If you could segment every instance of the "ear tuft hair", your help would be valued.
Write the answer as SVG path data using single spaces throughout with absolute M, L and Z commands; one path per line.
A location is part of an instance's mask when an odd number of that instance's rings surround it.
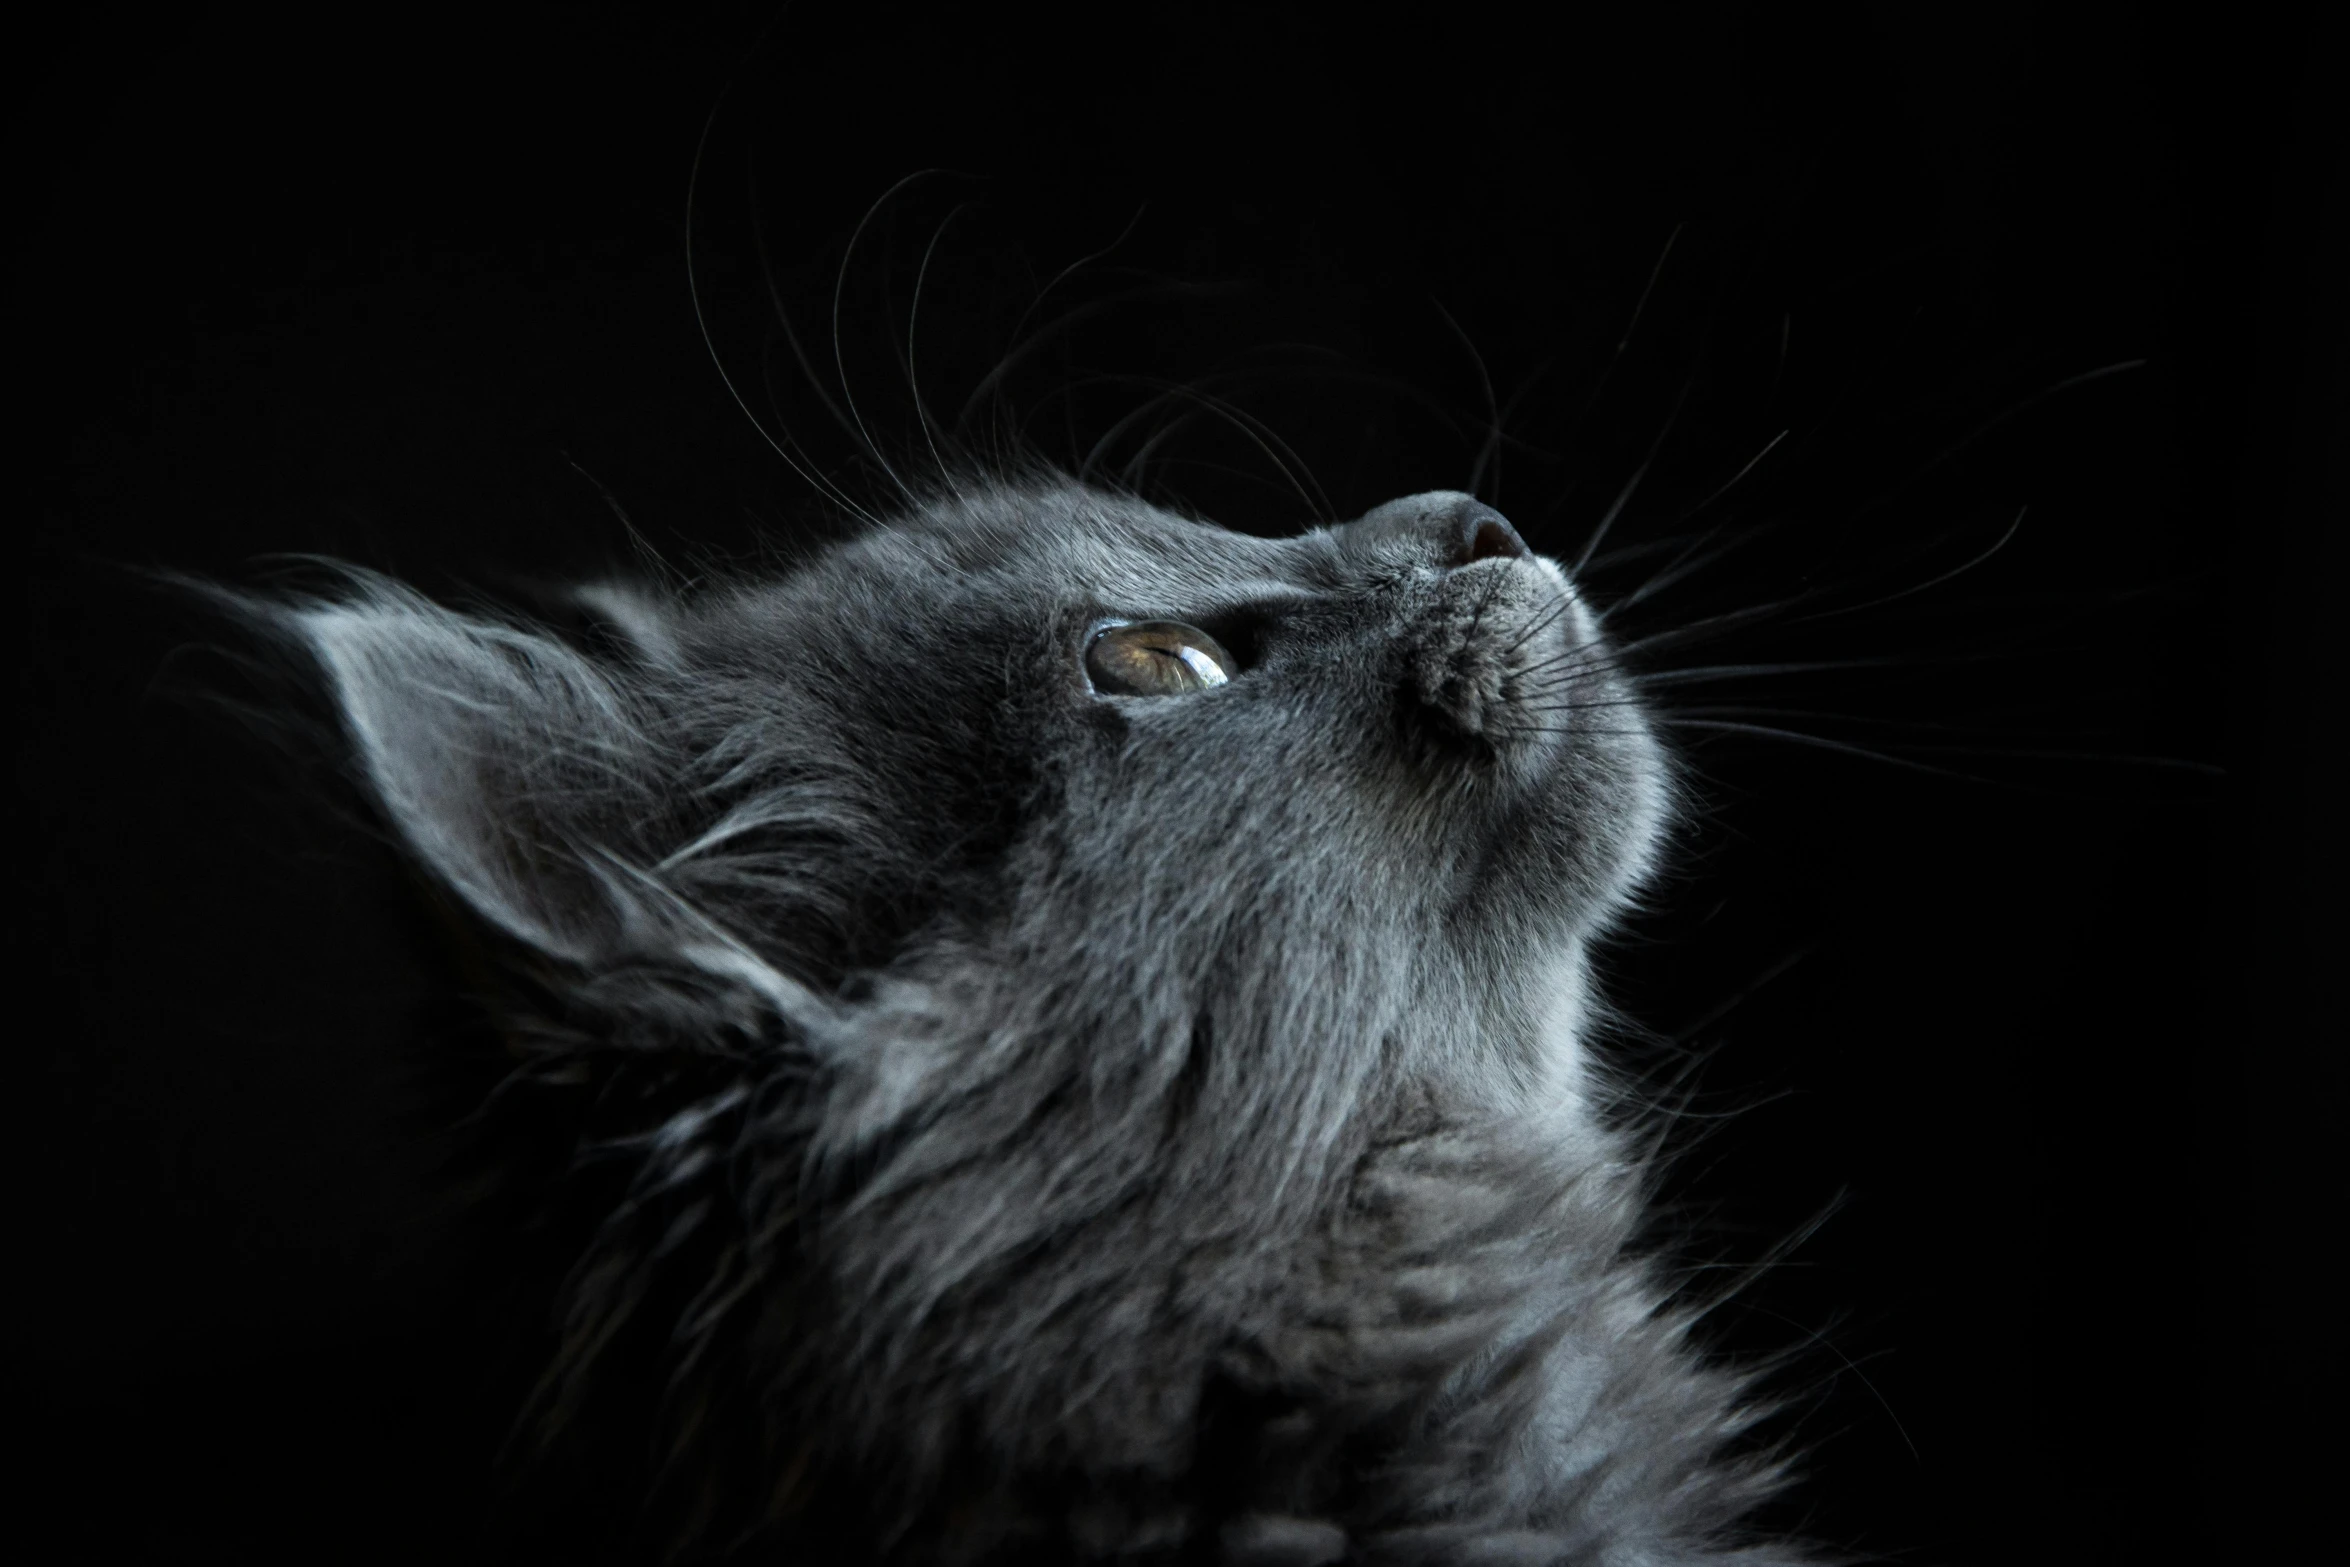
M 586 963 L 641 938 L 624 867 L 637 858 L 625 836 L 659 801 L 648 767 L 660 749 L 630 696 L 584 658 L 547 637 L 452 613 L 392 584 L 370 580 L 359 598 L 295 608 L 289 618 L 326 673 L 365 780 L 388 818 L 426 869 L 488 925 L 548 956 Z

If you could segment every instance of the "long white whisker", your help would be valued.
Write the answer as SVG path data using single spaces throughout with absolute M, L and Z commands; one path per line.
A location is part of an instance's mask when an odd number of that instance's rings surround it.
M 689 300 L 703 344 L 728 393 L 746 419 L 785 463 L 815 490 L 868 524 L 878 525 L 879 519 L 788 447 L 753 412 L 719 355 L 707 316 L 694 264 L 694 212 L 700 177 L 711 133 L 733 85 L 730 81 L 705 121 L 689 171 L 683 239 L 684 263 Z

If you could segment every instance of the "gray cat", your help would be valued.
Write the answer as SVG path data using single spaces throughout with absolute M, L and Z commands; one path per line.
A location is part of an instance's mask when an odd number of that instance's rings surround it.
M 1650 875 L 1675 796 L 1667 760 L 1572 579 L 1463 494 L 1423 494 L 1288 540 L 1251 539 L 1113 494 L 1041 477 L 955 485 L 778 579 L 678 593 L 610 584 L 580 593 L 601 640 L 452 612 L 378 577 L 261 611 L 322 669 L 368 793 L 482 959 L 512 1062 L 500 1112 L 563 1127 L 561 1172 L 591 1206 L 558 1296 L 559 1344 L 532 1425 L 546 1441 L 617 1439 L 672 1553 L 830 1561 L 1795 1563 L 1739 1528 L 1779 1481 L 1746 1383 L 1703 1365 L 1632 1244 L 1645 1180 L 1595 1057 L 1588 953 Z

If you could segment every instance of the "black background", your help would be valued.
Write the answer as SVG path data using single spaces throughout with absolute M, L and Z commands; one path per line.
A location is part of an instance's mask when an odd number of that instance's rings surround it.
M 1540 548 L 1572 556 L 1636 472 L 1610 547 L 1724 525 L 1733 555 L 1623 612 L 1632 636 L 1779 599 L 1796 605 L 1659 663 L 1853 657 L 1877 666 L 1690 693 L 1687 716 L 1775 723 L 1893 759 L 1686 727 L 1704 811 L 1655 907 L 1609 957 L 1617 995 L 1661 1037 L 1618 1047 L 1654 1086 L 1697 1059 L 1663 1207 L 1683 1254 L 1735 1269 L 1832 1207 L 1828 1222 L 1711 1319 L 1727 1349 L 1798 1352 L 1783 1379 L 1815 1478 L 1784 1516 L 1858 1552 L 1924 1562 L 2271 1561 L 2327 1471 L 2295 1434 L 2338 1364 L 2337 1325 L 2315 1298 L 2340 1029 L 2319 1027 L 2309 891 L 2340 884 L 2313 748 L 2335 690 L 2313 671 L 2339 573 L 2340 209 L 2324 50 L 2289 12 L 2193 22 L 2129 5 L 1520 9 L 1467 3 L 1400 12 L 1178 5 L 1065 13 L 695 5 L 147 14 L 94 7 L 36 50 L 18 127 L 17 509 L 34 534 L 22 613 L 25 1008 L 52 1018 L 14 1042 L 6 1341 L 21 1519 L 65 1557 L 347 1557 L 478 1544 L 496 1397 L 473 1303 L 485 1292 L 435 1241 L 408 1062 L 446 979 L 386 857 L 320 808 L 262 738 L 177 695 L 220 674 L 198 628 L 119 569 L 162 565 L 249 581 L 271 553 L 330 552 L 447 589 L 569 574 L 628 559 L 629 531 L 673 558 L 730 558 L 839 527 L 729 395 L 688 294 L 687 187 L 708 125 L 691 230 L 711 345 L 762 422 L 858 498 L 886 493 L 813 387 L 848 388 L 888 455 L 920 442 L 891 354 L 929 240 L 917 360 L 931 407 L 959 404 L 1065 266 L 1028 326 L 1093 309 L 1023 362 L 979 422 L 1061 462 L 1133 457 L 1169 384 L 1234 407 L 1172 428 L 1137 480 L 1244 528 L 1289 529 L 1409 490 L 1469 484 L 1493 406 L 1511 438 L 1476 478 Z M 770 282 L 819 366 L 811 381 L 778 345 Z M 1593 574 L 1604 600 L 1672 556 L 1635 553 Z

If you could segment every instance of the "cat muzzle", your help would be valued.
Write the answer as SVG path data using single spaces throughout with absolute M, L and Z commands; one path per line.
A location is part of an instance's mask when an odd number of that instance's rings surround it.
M 1407 676 L 1410 692 L 1443 729 L 1500 748 L 1530 741 L 1557 730 L 1554 695 L 1572 676 L 1570 644 L 1584 621 L 1571 596 L 1498 515 L 1489 513 L 1465 525 L 1460 550 L 1469 559 L 1445 575 L 1413 629 Z

